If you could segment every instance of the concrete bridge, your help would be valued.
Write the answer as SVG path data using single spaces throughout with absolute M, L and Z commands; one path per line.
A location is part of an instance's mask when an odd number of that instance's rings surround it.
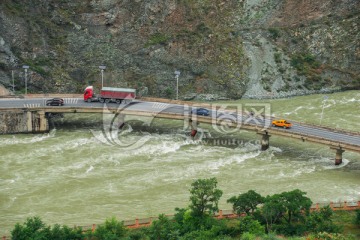
M 65 106 L 45 106 L 45 98 L 33 98 L 31 99 L 4 99 L 0 100 L 0 134 L 27 133 L 36 133 L 47 132 L 49 128 L 48 120 L 51 115 L 63 113 L 88 113 L 113 114 L 116 119 L 117 126 L 122 126 L 127 115 L 143 116 L 154 118 L 161 118 L 178 120 L 182 120 L 196 133 L 198 123 L 212 124 L 214 126 L 225 126 L 230 128 L 251 130 L 258 134 L 261 138 L 261 149 L 264 150 L 268 149 L 270 136 L 275 135 L 297 139 L 303 141 L 309 141 L 329 146 L 335 153 L 335 165 L 342 164 L 342 155 L 345 150 L 360 153 L 360 134 L 358 133 L 334 129 L 313 125 L 296 122 L 292 122 L 293 126 L 289 129 L 284 129 L 271 126 L 272 117 L 262 114 L 251 116 L 242 112 L 220 111 L 208 107 L 210 116 L 200 116 L 192 113 L 192 109 L 204 105 L 200 104 L 186 102 L 172 101 L 155 102 L 151 101 L 135 101 L 128 105 L 123 104 L 119 105 L 114 103 L 104 104 L 96 102 L 88 103 L 79 98 L 64 98 L 65 102 Z

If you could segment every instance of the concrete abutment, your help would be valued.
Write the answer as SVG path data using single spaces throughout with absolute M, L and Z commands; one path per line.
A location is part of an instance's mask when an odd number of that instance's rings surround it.
M 26 109 L 28 110 L 18 110 L 0 111 L 0 134 L 5 134 L 28 133 L 41 133 L 49 131 L 49 127 L 48 120 L 46 117 L 45 111 L 41 110 L 32 110 Z

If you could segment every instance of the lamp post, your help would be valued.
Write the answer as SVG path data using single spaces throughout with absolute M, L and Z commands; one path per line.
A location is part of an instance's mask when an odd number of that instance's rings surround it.
M 12 84 L 13 94 L 15 94 L 15 90 L 14 77 L 14 70 L 11 70 L 12 74 Z
M 27 95 L 27 71 L 29 68 L 29 66 L 27 65 L 23 65 L 23 67 L 25 71 L 25 95 Z
M 103 75 L 104 71 L 106 68 L 106 66 L 104 65 L 100 65 L 99 68 L 101 70 L 102 80 L 102 85 L 101 85 L 103 89 Z
M 176 85 L 176 100 L 178 100 L 178 80 L 180 73 L 181 72 L 177 70 L 175 71 Z

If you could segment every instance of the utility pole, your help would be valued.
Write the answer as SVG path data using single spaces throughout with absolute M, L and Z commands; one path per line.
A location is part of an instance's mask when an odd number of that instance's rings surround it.
M 99 66 L 99 67 L 101 71 L 102 80 L 102 84 L 101 86 L 103 89 L 103 75 L 104 71 L 106 68 L 106 66 L 104 65 L 103 65 Z
M 14 70 L 10 71 L 12 72 L 12 84 L 13 94 L 15 94 L 14 86 L 15 88 L 14 81 Z
M 178 100 L 178 80 L 180 73 L 181 72 L 177 70 L 175 71 L 176 85 L 176 100 Z
M 29 68 L 29 66 L 27 65 L 23 65 L 23 67 L 25 71 L 25 95 L 27 95 L 27 71 Z

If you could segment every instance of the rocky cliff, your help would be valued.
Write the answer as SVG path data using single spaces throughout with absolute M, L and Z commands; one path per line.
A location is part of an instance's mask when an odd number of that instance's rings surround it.
M 35 93 L 64 92 L 69 93 L 82 92 L 86 85 L 102 86 L 99 65 L 105 64 L 104 86 L 137 88 L 141 94 L 174 98 L 176 89 L 175 70 L 180 70 L 179 92 L 180 98 L 189 97 L 261 98 L 280 97 L 360 87 L 360 30 L 360 0 L 215 0 L 104 0 L 2 0 L 0 4 L 0 83 L 10 89 L 14 80 L 16 91 L 24 91 L 24 74 L 23 65 L 29 65 L 28 80 L 28 92 Z

